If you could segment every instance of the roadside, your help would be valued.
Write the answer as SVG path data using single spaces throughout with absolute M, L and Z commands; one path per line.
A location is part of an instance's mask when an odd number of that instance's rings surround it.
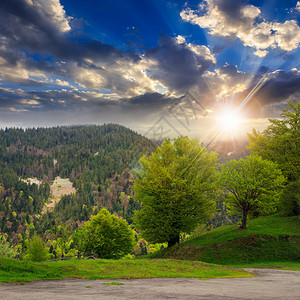
M 258 277 L 242 278 L 201 280 L 193 278 L 166 278 L 123 280 L 90 280 L 70 279 L 58 281 L 38 281 L 27 283 L 23 285 L 9 284 L 0 285 L 0 289 L 1 299 L 19 300 L 24 299 L 41 299 L 45 300 L 60 299 L 139 299 L 147 300 L 170 299 L 270 299 L 300 299 L 300 271 L 288 271 L 264 269 L 255 269 L 251 268 L 245 270 L 255 273 Z M 109 286 L 103 283 L 111 283 Z

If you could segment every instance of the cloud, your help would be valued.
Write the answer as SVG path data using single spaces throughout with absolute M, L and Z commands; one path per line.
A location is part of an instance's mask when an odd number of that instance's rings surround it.
M 159 39 L 159 47 L 146 50 L 145 55 L 143 59 L 147 61 L 149 67 L 148 76 L 152 79 L 157 80 L 172 91 L 177 91 L 185 93 L 189 89 L 200 81 L 204 72 L 215 63 L 215 59 L 208 48 L 206 46 L 190 44 L 186 43 L 182 37 L 174 38 L 164 36 Z
M 136 59 L 135 55 L 131 52 L 124 53 L 119 49 L 111 45 L 106 45 L 87 36 L 82 35 L 77 31 L 72 31 L 72 18 L 68 17 L 63 7 L 58 0 L 2 0 L 0 7 L 0 16 L 1 20 L 0 29 L 1 34 L 6 37 L 9 44 L 10 49 L 16 49 L 25 48 L 29 51 L 35 53 L 47 53 L 61 59 L 72 59 L 78 61 L 83 61 L 86 57 L 95 60 L 109 61 L 120 58 L 125 57 Z
M 296 8 L 294 8 L 298 11 L 300 11 L 300 1 L 298 1 L 296 5 Z
M 239 71 L 237 67 L 232 65 L 227 64 L 219 68 L 217 68 L 213 71 L 209 71 L 205 72 L 204 77 L 208 83 L 217 101 L 229 101 L 231 96 L 232 98 L 236 94 L 241 93 L 248 90 L 249 87 L 253 78 L 253 75 L 240 71 Z
M 34 10 L 42 17 L 48 20 L 48 22 L 61 32 L 66 32 L 71 30 L 71 28 L 69 22 L 72 19 L 69 17 L 67 17 L 62 5 L 60 4 L 59 0 L 26 0 L 28 1 L 24 1 L 29 4 L 32 8 Z
M 40 86 L 50 83 L 68 87 L 70 81 L 80 88 L 98 91 L 105 89 L 122 97 L 134 97 L 145 94 L 165 93 L 169 91 L 179 95 L 185 92 L 194 85 L 199 83 L 204 72 L 217 61 L 208 47 L 187 42 L 181 35 L 176 38 L 162 37 L 159 41 L 159 46 L 154 48 L 145 50 L 143 54 L 131 51 L 124 51 L 111 45 L 104 44 L 87 36 L 82 35 L 72 29 L 72 19 L 66 13 L 59 0 L 2 0 L 0 7 L 0 16 L 1 20 L 0 29 L 0 80 L 8 82 L 12 82 L 29 86 Z
M 274 29 L 276 33 L 275 36 L 277 45 L 282 49 L 286 51 L 290 51 L 297 48 L 299 44 L 300 40 L 300 28 L 295 20 L 289 20 L 291 21 L 287 21 L 284 23 L 276 23 L 278 22 L 273 23 L 273 31 Z
M 300 70 L 295 68 L 289 71 L 283 70 L 277 70 L 266 74 L 267 69 L 262 66 L 262 72 L 255 75 L 239 71 L 237 66 L 228 65 L 218 68 L 213 71 L 206 71 L 203 76 L 211 90 L 210 102 L 205 105 L 211 104 L 212 110 L 214 110 L 213 104 L 215 104 L 215 108 L 224 105 L 232 107 L 241 107 L 242 111 L 241 112 L 245 111 L 247 117 L 279 117 L 280 106 L 290 100 L 295 101 L 300 100 Z M 263 82 L 256 91 L 252 94 L 258 82 Z M 239 105 L 250 95 L 249 99 L 241 106 Z M 202 92 L 203 97 L 205 93 L 209 98 L 209 92 Z M 264 81 L 262 79 L 264 75 L 266 76 Z M 214 103 L 213 99 L 217 100 Z
M 268 74 L 268 78 L 263 87 L 259 90 L 255 96 L 259 101 L 263 105 L 276 104 L 274 103 L 286 102 L 290 100 L 299 100 L 300 96 L 300 70 L 295 68 L 290 71 L 281 70 L 277 70 Z
M 69 86 L 69 82 L 60 80 L 61 79 L 57 79 L 55 80 L 56 84 L 57 84 L 61 86 Z
M 171 106 L 173 102 L 175 102 L 176 99 L 167 95 L 165 95 L 157 93 L 145 93 L 145 94 L 134 97 L 129 99 L 122 105 L 127 106 L 128 106 L 129 109 L 140 110 L 148 113 L 153 112 L 161 111 L 163 109 Z
M 31 86 L 38 86 L 43 85 L 46 76 L 44 72 L 37 69 L 31 68 L 26 66 L 26 57 L 22 52 L 18 51 L 10 51 L 9 46 L 4 37 L 0 38 L 0 81 L 14 82 L 22 85 Z
M 168 95 L 164 95 L 157 93 L 148 93 L 135 97 L 121 98 L 115 94 L 105 94 L 94 91 L 80 91 L 76 89 L 68 90 L 64 89 L 60 90 L 34 91 L 13 90 L 0 88 L 0 119 L 9 125 L 11 119 L 19 122 L 18 126 L 28 124 L 31 126 L 38 126 L 38 122 L 43 122 L 43 126 L 50 126 L 60 124 L 79 124 L 92 123 L 115 122 L 128 124 L 131 122 L 147 122 L 151 125 L 155 118 L 165 109 L 167 110 L 176 99 Z
M 27 47 L 32 50 L 45 50 L 43 51 L 54 49 L 57 44 L 63 41 L 63 35 L 71 30 L 70 23 L 69 25 L 70 18 L 66 16 L 65 11 L 58 0 L 43 0 L 39 1 L 35 0 L 3 0 L 1 3 L 0 10 L 1 24 L 0 29 L 3 34 L 10 39 L 11 46 L 16 47 Z
M 180 14 L 183 20 L 199 26 L 208 29 L 210 34 L 217 36 L 236 39 L 240 39 L 244 46 L 248 46 L 255 49 L 254 54 L 261 57 L 265 56 L 269 50 L 277 47 L 285 51 L 291 51 L 298 47 L 300 40 L 300 28 L 295 20 L 289 20 L 283 23 L 262 21 L 262 14 L 260 9 L 252 5 L 243 5 L 243 1 L 219 0 L 206 0 L 197 11 L 189 8 L 184 9 Z

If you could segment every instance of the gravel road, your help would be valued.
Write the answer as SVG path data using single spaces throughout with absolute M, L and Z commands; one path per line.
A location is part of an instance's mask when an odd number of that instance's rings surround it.
M 170 299 L 227 299 L 300 299 L 300 271 L 288 271 L 264 269 L 245 269 L 248 271 L 255 273 L 257 277 L 247 278 L 219 279 L 201 280 L 190 278 L 164 278 L 148 279 L 126 280 L 90 280 L 70 279 L 58 281 L 39 281 L 23 284 L 25 285 L 8 284 L 0 285 L 0 299 L 21 300 L 26 299 L 31 300 L 40 299 L 45 300 L 70 299 L 74 300 L 79 299 L 107 299 L 111 300 L 116 299 L 137 299 L 147 300 Z M 117 282 L 123 285 L 104 285 L 104 283 Z

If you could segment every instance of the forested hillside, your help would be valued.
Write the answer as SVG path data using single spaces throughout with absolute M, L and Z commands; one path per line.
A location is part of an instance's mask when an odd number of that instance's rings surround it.
M 119 125 L 109 124 L 100 126 L 82 126 L 28 129 L 12 128 L 0 130 L 0 232 L 7 234 L 9 239 L 15 244 L 20 243 L 25 246 L 33 232 L 55 238 L 66 236 L 76 228 L 83 221 L 87 221 L 92 213 L 97 213 L 102 206 L 122 216 L 130 222 L 132 215 L 138 204 L 132 199 L 132 175 L 128 172 L 137 162 L 141 155 L 151 153 L 156 147 L 155 143 L 128 129 Z M 64 196 L 54 209 L 43 213 L 42 210 L 50 195 L 50 185 L 57 176 L 70 179 L 76 189 L 76 193 Z M 37 178 L 42 184 L 32 184 L 23 181 L 28 178 Z

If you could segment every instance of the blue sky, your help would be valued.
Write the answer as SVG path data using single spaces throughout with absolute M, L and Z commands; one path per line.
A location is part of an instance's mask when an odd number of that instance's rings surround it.
M 232 134 L 242 137 L 253 128 L 262 129 L 267 125 L 268 118 L 277 116 L 288 100 L 298 101 L 300 93 L 300 49 L 300 1 L 285 1 L 275 0 L 257 1 L 235 0 L 180 1 L 146 0 L 98 1 L 54 0 L 1 0 L 0 5 L 0 127 L 22 126 L 29 127 L 82 124 L 101 124 L 111 122 L 122 124 L 147 135 L 168 136 L 181 134 L 208 140 L 232 121 L 229 132 L 221 131 L 220 135 Z

